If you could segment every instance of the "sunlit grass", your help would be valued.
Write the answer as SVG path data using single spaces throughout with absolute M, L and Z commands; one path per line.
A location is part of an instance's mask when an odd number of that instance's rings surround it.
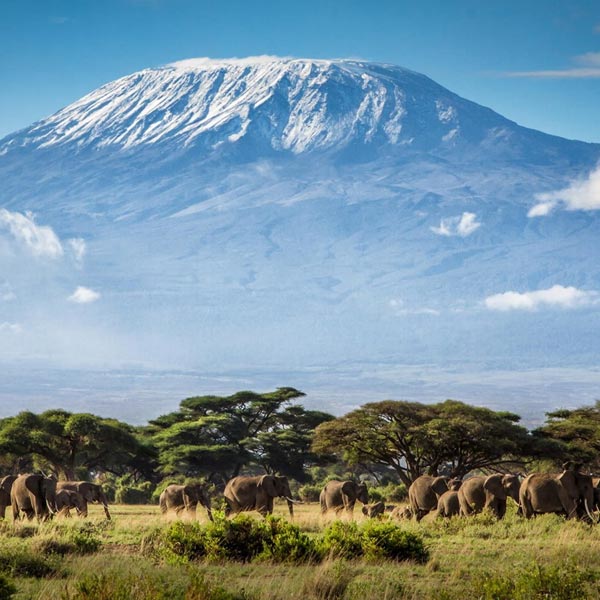
M 443 520 L 428 516 L 419 523 L 412 521 L 395 521 L 402 529 L 421 535 L 431 555 L 427 564 L 335 560 L 316 565 L 294 566 L 261 562 L 212 564 L 199 563 L 177 564 L 144 554 L 142 548 L 143 540 L 167 527 L 176 517 L 161 515 L 158 506 L 132 506 L 116 505 L 111 507 L 112 521 L 105 521 L 101 506 L 91 506 L 89 519 L 64 519 L 42 524 L 0 522 L 0 546 L 6 554 L 18 550 L 23 556 L 24 572 L 7 573 L 17 586 L 19 599 L 84 599 L 79 590 L 90 586 L 93 594 L 117 595 L 121 598 L 166 598 L 170 600 L 202 598 L 304 599 L 317 598 L 393 598 L 410 599 L 433 598 L 510 598 L 511 593 L 530 593 L 510 590 L 513 580 L 522 582 L 538 571 L 551 582 L 572 581 L 584 587 L 583 598 L 600 598 L 600 528 L 548 514 L 528 521 L 517 516 L 512 505 L 503 521 L 496 521 L 489 515 Z M 294 522 L 306 533 L 317 536 L 334 517 L 322 517 L 317 503 L 296 505 Z M 27 574 L 27 553 L 50 565 L 52 571 Z M 286 502 L 276 502 L 275 515 L 288 517 Z M 205 511 L 199 508 L 195 518 L 202 523 L 208 522 Z M 357 521 L 366 520 L 357 507 L 354 515 Z M 484 591 L 481 584 L 486 580 L 495 591 Z M 134 586 L 129 582 L 140 579 L 144 582 Z M 167 596 L 160 595 L 162 589 L 171 590 Z M 103 577 L 88 580 L 90 573 Z M 217 596 L 225 589 L 231 596 Z M 99 549 L 95 550 L 94 541 L 99 540 Z

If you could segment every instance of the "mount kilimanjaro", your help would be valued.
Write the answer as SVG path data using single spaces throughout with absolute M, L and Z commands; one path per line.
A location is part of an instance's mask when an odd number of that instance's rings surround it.
M 192 389 L 177 388 L 177 393 L 200 393 L 204 376 L 213 389 L 293 384 L 336 406 L 385 397 L 440 399 L 449 396 L 500 405 L 505 399 L 557 403 L 566 397 L 587 398 L 600 380 L 593 368 L 598 356 L 596 293 L 600 288 L 599 218 L 593 211 L 559 210 L 538 218 L 527 215 L 540 199 L 590 176 L 600 159 L 600 145 L 563 139 L 519 126 L 491 110 L 457 96 L 425 76 L 396 66 L 353 60 L 306 60 L 259 57 L 227 60 L 193 59 L 135 73 L 103 86 L 51 116 L 0 140 L 0 249 L 2 309 L 0 360 L 22 378 L 22 365 L 43 365 L 58 372 L 53 389 L 64 389 L 70 373 L 91 371 L 197 374 Z M 507 292 L 527 293 L 556 287 L 574 289 L 588 300 L 575 306 L 493 311 L 484 299 Z M 178 400 L 171 389 L 153 394 L 150 385 L 145 398 Z M 127 397 L 127 386 L 120 378 L 111 388 L 115 398 Z M 556 383 L 552 390 L 538 388 L 546 376 Z M 17 384 L 7 383 L 0 395 L 12 393 Z

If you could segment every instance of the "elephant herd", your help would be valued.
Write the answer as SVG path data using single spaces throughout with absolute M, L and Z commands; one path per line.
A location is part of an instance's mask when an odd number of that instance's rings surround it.
M 44 521 L 55 515 L 70 516 L 71 509 L 75 509 L 78 515 L 84 517 L 88 516 L 88 503 L 102 503 L 107 520 L 111 518 L 106 497 L 100 485 L 83 481 L 58 481 L 54 478 L 39 474 L 23 474 L 18 476 L 10 475 L 0 479 L 0 518 L 4 518 L 8 506 L 12 506 L 12 514 L 15 521 L 25 517 L 31 520 L 35 517 L 39 521 Z
M 409 506 L 400 517 L 413 517 L 417 520 L 434 511 L 439 517 L 468 516 L 487 509 L 500 519 L 504 516 L 508 497 L 512 498 L 518 505 L 518 513 L 528 519 L 537 514 L 552 513 L 561 514 L 569 518 L 589 519 L 595 522 L 592 512 L 600 507 L 600 480 L 582 472 L 579 466 L 566 462 L 560 474 L 532 473 L 520 481 L 519 476 L 496 474 L 485 477 L 470 477 L 463 482 L 447 477 L 421 476 L 414 481 L 409 489 Z
M 344 512 L 351 517 L 357 500 L 363 504 L 362 513 L 371 518 L 379 516 L 389 509 L 391 518 L 413 518 L 419 521 L 427 514 L 433 513 L 440 517 L 467 516 L 487 510 L 500 519 L 505 515 L 508 497 L 512 498 L 518 505 L 518 513 L 527 518 L 544 513 L 558 513 L 570 518 L 588 519 L 595 522 L 592 511 L 600 509 L 600 480 L 582 472 L 578 464 L 566 463 L 559 474 L 530 474 L 521 481 L 517 475 L 499 474 L 472 477 L 463 481 L 443 476 L 420 475 L 408 489 L 409 505 L 404 507 L 388 507 L 382 501 L 369 504 L 368 490 L 365 484 L 351 481 L 329 481 L 321 491 L 319 500 L 322 514 L 332 511 L 338 514 Z M 82 481 L 59 481 L 38 473 L 0 478 L 0 518 L 4 518 L 7 506 L 11 506 L 14 521 L 24 517 L 43 521 L 55 515 L 69 516 L 73 508 L 79 516 L 87 516 L 89 502 L 102 504 L 107 519 L 111 518 L 106 497 L 100 485 Z M 264 516 L 273 513 L 274 498 L 284 498 L 287 502 L 290 516 L 294 515 L 292 494 L 287 478 L 271 475 L 256 476 L 238 476 L 228 481 L 224 489 L 225 514 L 230 515 L 245 511 L 257 511 Z M 164 489 L 159 498 L 160 511 L 164 514 L 171 510 L 179 515 L 184 511 L 193 515 L 199 503 L 205 508 L 209 519 L 213 519 L 209 494 L 202 484 L 177 485 L 172 483 Z

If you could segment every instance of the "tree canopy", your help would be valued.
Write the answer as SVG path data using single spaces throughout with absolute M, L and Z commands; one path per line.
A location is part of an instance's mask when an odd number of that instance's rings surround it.
M 137 437 L 133 427 L 114 419 L 104 418 L 86 413 L 73 413 L 60 409 L 55 409 L 38 414 L 27 411 L 22 412 L 13 417 L 0 420 L 0 453 L 29 458 L 37 467 L 54 473 L 67 479 L 74 479 L 78 470 L 91 471 L 106 471 L 121 475 L 129 471 L 150 471 L 152 466 L 152 450 Z
M 442 403 L 429 405 L 414 402 L 390 401 L 370 403 L 340 418 L 320 425 L 316 430 L 313 446 L 314 451 L 335 453 L 352 464 L 376 464 L 394 469 L 401 481 L 408 485 L 417 477 L 427 472 L 435 474 L 441 471 L 460 478 L 473 469 L 498 469 L 531 453 L 533 442 L 526 429 L 517 424 L 520 418 L 515 414 L 471 406 L 455 400 L 448 400 Z
M 553 446 L 546 444 L 547 448 L 546 456 L 553 459 L 558 463 L 566 460 L 570 460 L 587 465 L 593 472 L 600 473 L 600 400 L 592 406 L 587 406 L 571 410 L 563 409 L 547 413 L 546 423 L 533 432 L 534 436 L 549 442 L 554 442 Z
M 334 417 L 325 413 L 307 410 L 290 402 L 305 395 L 292 387 L 286 387 L 264 394 L 248 391 L 242 391 L 230 396 L 203 396 L 189 398 L 181 402 L 179 411 L 161 417 L 151 422 L 148 431 L 158 449 L 160 468 L 164 474 L 183 473 L 189 476 L 203 475 L 209 477 L 219 476 L 222 480 L 237 475 L 246 467 L 258 468 L 264 472 L 276 472 L 293 477 L 301 481 L 306 478 L 305 468 L 318 462 L 319 458 L 311 449 L 313 431 L 320 424 Z

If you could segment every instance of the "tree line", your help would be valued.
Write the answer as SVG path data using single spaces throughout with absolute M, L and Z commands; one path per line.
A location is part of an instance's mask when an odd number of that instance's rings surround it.
M 329 476 L 370 474 L 377 482 L 410 484 L 422 474 L 440 474 L 461 478 L 470 472 L 521 472 L 541 467 L 550 469 L 569 459 L 584 464 L 593 472 L 600 472 L 600 404 L 547 413 L 544 425 L 530 431 L 521 424 L 519 415 L 448 400 L 435 404 L 391 400 L 366 404 L 339 418 L 325 412 L 306 409 L 299 401 L 305 394 L 290 386 L 266 393 L 241 391 L 229 396 L 196 396 L 181 401 L 179 409 L 139 426 L 91 414 L 55 409 L 37 414 L 27 411 L 0 420 L 0 475 L 38 471 L 69 480 L 96 480 L 121 492 L 120 501 L 146 502 L 164 482 L 203 478 L 221 488 L 228 479 L 240 474 L 281 474 L 300 484 L 319 484 Z

